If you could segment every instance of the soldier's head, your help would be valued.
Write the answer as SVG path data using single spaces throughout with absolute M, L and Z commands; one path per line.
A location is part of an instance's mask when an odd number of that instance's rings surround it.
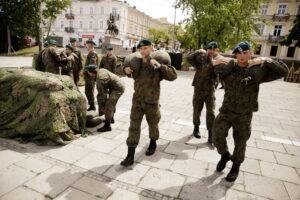
M 88 50 L 93 50 L 95 45 L 97 44 L 92 40 L 87 40 L 86 42 L 87 46 L 86 44 Z
M 250 43 L 246 42 L 241 42 L 234 48 L 233 53 L 237 60 L 238 65 L 241 66 L 247 66 L 248 64 L 248 62 L 251 58 L 252 54 L 251 47 Z
M 106 51 L 107 55 L 112 55 L 113 53 L 113 47 L 109 45 L 109 46 L 106 47 Z
M 137 49 L 138 47 L 140 53 L 143 58 L 149 57 L 151 53 L 153 50 L 153 48 L 152 43 L 150 39 L 145 39 L 147 38 L 140 40 L 137 46 Z
M 218 43 L 213 41 L 209 43 L 208 42 L 207 49 L 207 55 L 209 58 L 213 58 L 215 54 L 216 55 L 218 51 Z
M 72 46 L 69 44 L 68 43 L 65 47 L 65 53 L 68 55 L 72 54 L 74 49 L 73 46 Z
M 77 45 L 77 39 L 75 38 L 70 38 L 70 45 L 74 47 L 78 46 Z
M 97 69 L 96 71 L 97 67 L 97 66 L 92 64 L 90 65 L 85 66 L 85 68 L 87 71 L 89 75 L 90 76 L 95 77 L 97 74 Z
M 57 41 L 55 40 L 48 40 L 48 46 L 52 47 L 56 47 L 57 45 Z

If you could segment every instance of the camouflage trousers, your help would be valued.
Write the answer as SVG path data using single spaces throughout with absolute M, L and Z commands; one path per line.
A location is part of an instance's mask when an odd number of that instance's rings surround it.
M 196 87 L 194 88 L 193 105 L 193 124 L 196 126 L 200 126 L 200 119 L 201 113 L 204 105 L 205 103 L 206 109 L 206 124 L 207 130 L 212 130 L 213 123 L 215 119 L 215 96 L 214 91 L 202 91 Z
M 127 145 L 130 147 L 136 147 L 138 144 L 140 139 L 141 129 L 141 124 L 144 114 L 146 118 L 149 128 L 149 138 L 153 140 L 158 140 L 159 138 L 159 130 L 158 126 L 161 116 L 160 111 L 160 107 L 159 103 L 151 104 L 140 101 L 133 98 L 132 103 L 131 113 L 130 116 L 130 120 L 129 135 L 127 139 Z
M 105 119 L 109 121 L 111 121 L 112 118 L 114 114 L 116 109 L 116 105 L 119 99 L 124 92 L 125 91 L 113 91 L 111 92 L 110 92 L 105 104 L 104 111 L 105 109 Z M 103 115 L 102 114 L 102 111 L 100 110 L 99 111 L 99 116 Z M 100 107 L 98 108 L 100 109 Z
M 234 150 L 232 157 L 232 161 L 235 163 L 240 164 L 244 161 L 247 140 L 250 138 L 251 133 L 251 129 L 252 113 L 244 113 L 240 114 L 231 112 L 221 112 L 216 118 L 214 122 L 212 140 L 213 138 L 213 144 L 217 147 L 218 153 L 222 155 L 228 152 L 228 148 L 226 138 L 228 135 L 228 131 L 232 126 L 233 130 L 233 134 L 234 144 L 235 145 Z
M 88 74 L 85 70 L 84 74 L 85 86 L 85 93 L 88 100 L 88 103 L 91 107 L 91 105 L 95 105 L 94 93 L 95 85 L 95 78 L 88 75 Z

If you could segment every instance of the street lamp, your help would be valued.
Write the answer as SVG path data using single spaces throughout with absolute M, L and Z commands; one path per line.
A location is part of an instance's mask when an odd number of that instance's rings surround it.
M 173 40 L 173 52 L 175 49 L 175 45 L 176 47 L 175 40 L 175 32 L 176 18 L 176 13 L 177 9 L 176 8 L 177 0 L 175 0 L 175 7 L 174 5 L 175 9 L 174 17 L 173 32 L 172 38 Z

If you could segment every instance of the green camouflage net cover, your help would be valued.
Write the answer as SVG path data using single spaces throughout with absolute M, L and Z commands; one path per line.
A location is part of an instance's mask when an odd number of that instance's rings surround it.
M 76 138 L 75 134 L 86 134 L 86 100 L 74 84 L 72 79 L 68 77 L 26 69 L 11 69 L 5 68 L 0 70 L 0 137 L 13 138 L 24 142 L 31 141 L 37 142 L 40 144 L 66 144 L 73 139 Z

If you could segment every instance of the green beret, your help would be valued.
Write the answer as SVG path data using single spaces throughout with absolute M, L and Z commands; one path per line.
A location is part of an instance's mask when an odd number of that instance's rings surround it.
M 91 44 L 96 45 L 96 43 L 92 40 L 88 40 L 87 39 L 86 44 Z
M 250 43 L 249 43 L 246 41 L 242 42 L 240 42 L 234 49 L 232 53 L 234 54 L 238 52 L 241 52 L 246 51 L 251 49 L 251 47 Z
M 70 49 L 73 51 L 74 50 L 73 46 L 72 46 L 69 44 L 68 44 L 64 47 Z
M 96 70 L 97 68 L 97 66 L 92 64 L 90 65 L 85 66 L 85 69 L 90 72 L 92 72 Z
M 44 42 L 44 45 L 42 46 L 47 47 L 48 45 L 48 41 Z
M 207 49 L 215 48 L 218 48 L 218 43 L 213 41 L 209 43 L 208 42 Z
M 137 46 L 137 48 L 139 48 L 143 46 L 148 46 L 152 45 L 152 43 L 150 39 L 145 38 L 145 39 L 140 40 Z
M 113 50 L 113 47 L 112 46 L 108 46 L 107 45 L 106 50 Z
M 55 40 L 48 40 L 48 44 L 57 45 L 57 41 Z
M 75 38 L 70 38 L 70 42 L 76 42 L 78 40 Z

